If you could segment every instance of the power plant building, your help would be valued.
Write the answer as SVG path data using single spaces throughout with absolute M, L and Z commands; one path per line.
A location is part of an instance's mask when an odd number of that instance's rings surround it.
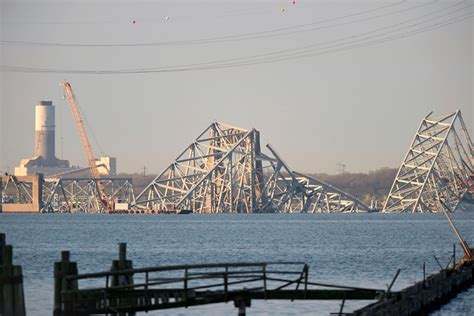
M 35 108 L 35 154 L 32 158 L 26 159 L 22 159 L 19 166 L 14 169 L 15 176 L 27 176 L 39 173 L 46 175 L 62 175 L 74 173 L 77 176 L 82 176 L 89 177 L 90 173 L 87 168 L 82 168 L 75 166 L 71 167 L 68 160 L 62 160 L 57 158 L 55 154 L 55 107 L 51 101 L 39 101 Z M 105 176 L 116 175 L 116 158 L 107 156 L 96 159 L 96 165 L 100 175 Z
M 69 161 L 56 158 L 55 153 L 55 108 L 52 101 L 39 101 L 35 108 L 35 153 L 34 157 L 27 159 L 22 159 L 19 166 L 15 168 L 14 172 L 16 176 L 26 176 L 41 173 L 46 175 L 64 172 L 75 169 L 70 167 Z

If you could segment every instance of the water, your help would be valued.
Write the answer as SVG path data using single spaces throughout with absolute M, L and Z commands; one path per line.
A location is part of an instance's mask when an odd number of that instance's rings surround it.
M 111 261 L 117 258 L 118 242 L 128 242 L 128 255 L 134 262 L 135 267 L 175 264 L 251 261 L 306 261 L 310 266 L 311 280 L 330 283 L 377 288 L 386 288 L 398 268 L 403 269 L 393 289 L 399 289 L 422 279 L 422 265 L 425 260 L 428 274 L 439 269 L 433 258 L 435 254 L 443 264 L 447 264 L 456 239 L 445 218 L 439 214 L 286 214 L 218 215 L 98 215 L 0 214 L 0 232 L 7 233 L 7 242 L 14 245 L 14 262 L 23 266 L 27 309 L 29 315 L 51 315 L 53 299 L 53 262 L 59 260 L 61 250 L 71 250 L 71 260 L 78 261 L 79 273 L 104 271 L 110 268 Z M 253 301 L 247 315 L 313 315 L 339 311 L 339 302 L 319 302 Z M 163 311 L 160 315 L 218 315 L 237 314 L 232 303 Z M 474 315 L 474 290 L 463 293 L 435 315 Z M 474 213 L 456 213 L 453 218 L 464 238 L 474 244 Z M 363 306 L 368 302 L 347 302 L 345 312 Z M 458 246 L 458 257 L 462 252 Z

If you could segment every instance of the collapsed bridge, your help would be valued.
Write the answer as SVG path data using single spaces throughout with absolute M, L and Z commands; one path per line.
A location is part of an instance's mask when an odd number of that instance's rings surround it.
M 278 213 L 301 212 L 345 212 L 370 211 L 370 208 L 357 198 L 318 179 L 291 170 L 271 146 L 267 145 L 268 152 L 264 153 L 261 148 L 260 133 L 255 129 L 246 129 L 215 122 L 209 126 L 160 174 L 136 197 L 132 208 L 157 212 L 178 212 L 184 210 L 199 213 Z
M 28 177 L 4 176 L 0 178 L 2 197 L 0 211 L 9 212 L 76 212 L 97 213 L 108 212 L 131 213 L 174 213 L 184 211 L 192 211 L 196 213 L 280 213 L 303 212 L 311 213 L 324 212 L 367 212 L 374 211 L 356 197 L 316 178 L 292 170 L 269 144 L 262 151 L 259 131 L 255 129 L 246 129 L 215 122 L 207 127 L 185 150 L 136 197 L 131 178 L 108 177 L 90 178 L 57 176 L 44 178 L 40 175 Z M 463 201 L 474 204 L 474 147 L 460 111 L 439 115 L 428 114 L 422 121 L 399 169 L 382 211 L 387 212 L 439 212 L 445 207 L 451 212 L 463 207 Z M 104 208 L 103 198 L 109 202 L 111 208 Z M 100 193 L 99 186 L 101 186 L 104 197 Z
M 383 209 L 383 212 L 439 212 L 446 206 L 452 213 L 463 200 L 474 203 L 474 146 L 460 110 L 459 111 L 434 116 L 431 111 L 421 122 L 407 153 L 399 169 Z

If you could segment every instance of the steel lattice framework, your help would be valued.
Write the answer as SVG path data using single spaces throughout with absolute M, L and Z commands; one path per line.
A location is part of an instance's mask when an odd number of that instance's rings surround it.
M 268 144 L 269 154 L 262 153 L 260 146 L 260 133 L 254 129 L 246 129 L 219 123 L 213 123 L 200 134 L 195 141 L 190 145 L 159 175 L 137 196 L 134 207 L 162 212 L 175 212 L 179 210 L 191 210 L 197 213 L 244 213 L 267 212 L 340 212 L 360 210 L 369 211 L 368 207 L 356 198 L 319 180 L 292 171 Z
M 2 184 L 2 189 L 0 197 L 3 199 L 7 197 L 13 201 L 8 203 L 21 203 L 28 204 L 33 203 L 32 183 L 19 180 L 14 176 L 7 176 L 7 180 Z
M 135 201 L 135 197 L 131 178 L 110 177 L 98 179 L 77 177 L 73 178 L 57 177 L 41 177 L 39 181 L 42 188 L 35 193 L 40 195 L 39 201 L 35 200 L 33 177 L 23 177 L 7 176 L 2 185 L 1 195 L 3 204 L 33 204 L 37 203 L 40 212 L 47 213 L 98 213 L 118 211 L 118 204 L 122 208 L 126 208 Z M 105 196 L 112 206 L 112 209 L 105 209 L 101 200 L 101 196 L 98 187 L 99 180 L 104 190 Z
M 410 147 L 399 169 L 383 209 L 384 212 L 439 212 L 441 207 L 440 200 L 453 212 L 462 199 L 472 194 L 473 184 L 473 168 L 474 146 L 459 110 L 451 113 L 435 116 L 430 113 L 423 119 L 417 131 Z
M 90 178 L 45 178 L 43 185 L 44 206 L 41 211 L 44 213 L 100 213 L 114 210 L 105 210 L 103 205 L 98 187 L 98 182 L 100 181 L 106 196 L 113 206 L 116 203 L 124 203 L 129 204 L 134 202 L 134 194 L 131 178 L 104 178 L 100 179 Z

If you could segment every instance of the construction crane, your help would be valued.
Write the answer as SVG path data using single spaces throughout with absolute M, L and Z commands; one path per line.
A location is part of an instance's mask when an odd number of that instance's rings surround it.
M 76 126 L 78 130 L 82 145 L 87 158 L 91 175 L 95 179 L 100 180 L 100 174 L 92 150 L 85 128 L 83 121 L 76 98 L 72 90 L 70 83 L 66 81 L 61 83 L 64 90 L 66 98 L 70 106 Z M 104 191 L 101 181 L 97 181 L 97 187 L 102 205 L 106 211 L 110 210 L 111 206 Z

